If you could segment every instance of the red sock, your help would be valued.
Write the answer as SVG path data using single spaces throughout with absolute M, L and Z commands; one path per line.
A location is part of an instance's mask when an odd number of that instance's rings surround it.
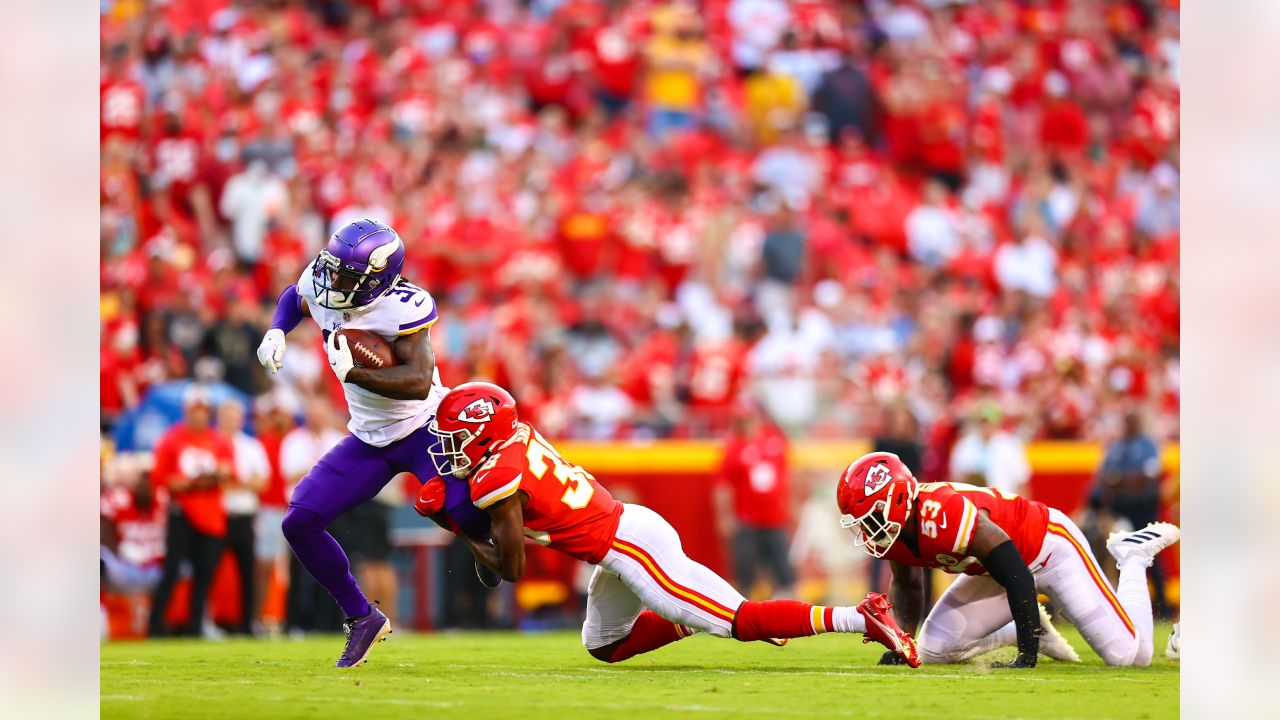
M 739 607 L 734 625 L 735 637 L 744 642 L 775 638 L 791 638 L 808 636 L 831 630 L 831 608 L 813 605 L 793 600 L 771 600 L 760 602 L 746 601 Z
M 652 611 L 646 610 L 640 615 L 627 638 L 615 649 L 608 662 L 613 663 L 620 662 L 636 655 L 651 651 L 691 635 L 692 631 L 685 627 L 668 621 Z

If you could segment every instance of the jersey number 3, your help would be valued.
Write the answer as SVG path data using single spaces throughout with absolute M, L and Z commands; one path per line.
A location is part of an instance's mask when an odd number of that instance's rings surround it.
M 936 519 L 942 506 L 939 502 L 932 500 L 927 500 L 922 503 L 920 514 L 921 520 L 921 532 L 928 537 L 933 538 L 937 538 L 938 528 Z
M 591 477 L 584 469 L 569 464 L 552 448 L 536 436 L 530 440 L 526 456 L 529 470 L 540 480 L 548 469 L 548 458 L 554 466 L 554 476 L 566 489 L 560 500 L 573 509 L 581 509 L 587 506 L 594 493 Z

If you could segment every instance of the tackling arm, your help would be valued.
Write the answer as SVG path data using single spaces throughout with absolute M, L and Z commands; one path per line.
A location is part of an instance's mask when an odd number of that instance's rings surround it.
M 973 537 L 969 545 L 970 554 L 982 563 L 990 576 L 1006 589 L 1007 598 L 1017 634 L 1018 657 L 1009 667 L 1032 667 L 1036 665 L 1040 637 L 1042 633 L 1037 606 L 1035 580 L 1013 542 L 1004 531 L 980 511 L 977 515 L 977 519 Z
M 890 561 L 892 576 L 890 588 L 890 597 L 901 627 L 907 633 L 914 636 L 921 621 L 926 603 L 925 569 L 906 565 Z M 901 655 L 891 650 L 884 653 L 878 663 L 884 665 L 893 665 L 906 664 Z
M 399 365 L 377 369 L 354 367 L 347 372 L 344 381 L 391 399 L 408 400 L 422 400 L 427 398 L 432 388 L 435 360 L 428 333 L 421 331 L 397 338 L 393 347 Z M 331 333 L 329 342 L 334 343 L 337 336 Z
M 510 496 L 491 505 L 487 509 L 491 522 L 492 534 L 496 547 L 490 546 L 474 539 L 463 533 L 462 537 L 474 554 L 486 565 L 497 572 L 508 582 L 515 582 L 522 576 L 525 565 L 524 532 L 521 493 L 517 492 Z

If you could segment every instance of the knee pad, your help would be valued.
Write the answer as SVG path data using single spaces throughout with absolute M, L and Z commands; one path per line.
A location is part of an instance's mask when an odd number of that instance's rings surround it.
M 309 509 L 291 505 L 286 512 L 281 524 L 282 533 L 291 546 L 296 546 L 301 543 L 305 544 L 309 539 L 324 531 L 327 524 L 319 514 Z

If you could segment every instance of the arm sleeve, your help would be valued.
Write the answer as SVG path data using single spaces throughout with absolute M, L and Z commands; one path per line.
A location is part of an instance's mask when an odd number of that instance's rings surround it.
M 285 288 L 279 297 L 270 327 L 274 329 L 280 329 L 286 334 L 292 331 L 304 318 L 296 283 Z
M 516 468 L 499 466 L 484 472 L 472 483 L 470 488 L 472 501 L 475 506 L 483 510 L 497 502 L 513 495 L 520 488 L 521 474 Z
M 989 575 L 1005 588 L 1011 613 L 1016 629 L 1019 654 L 1035 656 L 1039 648 L 1040 627 L 1034 578 L 1019 554 L 1014 543 L 1010 539 L 995 548 L 982 561 Z

